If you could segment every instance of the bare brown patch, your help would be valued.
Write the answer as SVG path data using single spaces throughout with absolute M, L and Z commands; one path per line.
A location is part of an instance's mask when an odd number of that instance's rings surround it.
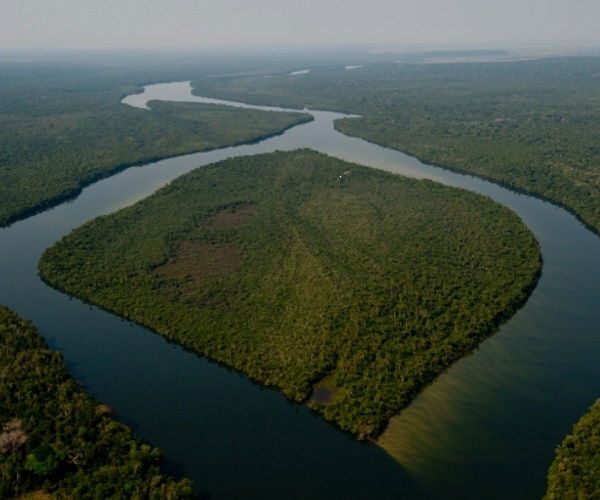
M 182 241 L 178 247 L 174 256 L 163 265 L 157 268 L 157 273 L 166 279 L 185 280 L 195 288 L 216 277 L 226 274 L 236 268 L 242 261 L 242 253 L 240 248 L 233 244 L 227 244 L 223 245 L 201 242 Z
M 320 403 L 325 404 L 329 403 L 331 400 L 333 392 L 330 388 L 323 386 L 319 386 L 314 388 L 311 398 L 312 399 Z
M 309 399 L 309 403 L 312 401 L 322 404 L 326 404 L 330 403 L 338 389 L 333 380 L 333 376 L 328 376 L 313 384 L 313 391 Z
M 98 416 L 110 416 L 114 414 L 114 409 L 110 406 L 106 404 L 100 404 L 96 406 L 95 410 L 95 414 Z
M 246 204 L 237 207 L 232 210 L 224 210 L 212 216 L 205 222 L 204 226 L 207 228 L 231 228 L 236 227 L 242 224 L 256 213 L 257 209 L 255 204 Z
M 52 494 L 47 493 L 42 490 L 38 490 L 26 494 L 20 497 L 18 497 L 18 500 L 52 500 L 53 498 Z

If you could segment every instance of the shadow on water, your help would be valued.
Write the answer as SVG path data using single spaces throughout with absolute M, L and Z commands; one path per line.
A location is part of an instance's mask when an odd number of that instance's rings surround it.
M 121 172 L 86 188 L 73 200 L 0 230 L 0 301 L 35 322 L 52 347 L 61 351 L 73 372 L 91 394 L 117 409 L 119 419 L 135 428 L 137 435 L 166 451 L 168 470 L 193 478 L 199 492 L 210 492 L 210 498 L 370 498 L 531 498 L 541 496 L 554 447 L 597 396 L 600 378 L 600 241 L 567 212 L 541 200 L 507 190 L 490 182 L 424 165 L 412 157 L 336 132 L 332 122 L 348 115 L 310 110 L 314 120 L 261 142 L 171 158 Z M 471 355 L 463 358 L 425 389 L 404 412 L 393 418 L 377 445 L 360 443 L 326 423 L 305 406 L 290 404 L 280 392 L 254 384 L 247 377 L 189 352 L 142 327 L 53 290 L 40 280 L 36 271 L 39 255 L 59 238 L 86 221 L 138 201 L 171 180 L 195 168 L 227 157 L 307 147 L 350 161 L 417 178 L 424 178 L 487 195 L 517 212 L 539 240 L 545 262 L 542 275 L 527 304 Z M 151 100 L 203 102 L 278 111 L 283 109 L 233 103 L 192 96 L 189 82 L 151 85 L 123 101 L 142 108 Z

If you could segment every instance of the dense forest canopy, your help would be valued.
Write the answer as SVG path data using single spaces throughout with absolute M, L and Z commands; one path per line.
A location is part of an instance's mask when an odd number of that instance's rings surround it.
M 49 349 L 33 325 L 6 308 L 0 305 L 0 498 L 13 498 L 35 491 L 41 499 L 46 492 L 56 498 L 125 498 L 176 499 L 193 497 L 190 480 L 175 481 L 160 472 L 161 454 L 159 450 L 136 439 L 129 428 L 111 418 L 111 409 L 88 396 L 69 375 L 60 354 Z
M 600 231 L 600 85 L 600 57 L 570 57 L 499 63 L 411 64 L 371 64 L 349 71 L 342 68 L 316 68 L 301 76 L 280 75 L 272 78 L 244 77 L 228 77 L 198 80 L 194 84 L 197 94 L 255 103 L 343 111 L 362 115 L 361 119 L 339 120 L 335 126 L 342 132 L 407 152 L 427 162 L 482 176 L 511 187 L 540 195 L 571 210 L 596 232 Z
M 189 103 L 152 103 L 152 111 L 133 108 L 119 103 L 123 95 L 141 90 L 132 83 L 143 77 L 166 78 L 170 68 L 175 77 L 185 71 L 178 67 L 139 71 L 118 71 L 78 65 L 55 68 L 43 65 L 30 68 L 19 65 L 0 65 L 2 84 L 0 90 L 0 226 L 78 193 L 83 186 L 130 165 L 148 162 L 157 158 L 216 148 L 248 141 L 278 133 L 293 125 L 311 119 L 308 115 L 263 112 Z M 188 70 L 186 74 L 198 74 L 198 70 Z
M 591 499 L 600 498 L 600 399 L 596 402 L 574 427 L 572 434 L 566 437 L 556 451 L 556 456 L 550 468 L 548 476 L 548 486 L 544 500 L 558 500 L 570 498 L 577 499 Z
M 44 253 L 39 268 L 43 278 L 57 287 L 148 326 L 194 350 L 240 370 L 262 383 L 279 387 L 289 398 L 299 401 L 310 398 L 314 382 L 325 383 L 332 393 L 328 402 L 311 398 L 309 404 L 331 421 L 362 437 L 377 435 L 391 416 L 410 402 L 417 392 L 452 362 L 473 348 L 524 301 L 540 270 L 540 253 L 535 239 L 514 213 L 483 196 L 425 181 L 409 179 L 337 160 L 309 150 L 237 158 L 203 167 L 181 177 L 148 198 L 132 206 L 83 225 Z

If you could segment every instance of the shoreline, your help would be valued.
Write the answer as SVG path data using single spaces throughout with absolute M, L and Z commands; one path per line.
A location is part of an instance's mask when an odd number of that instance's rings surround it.
M 130 168 L 141 167 L 164 160 L 188 156 L 193 154 L 202 153 L 245 145 L 257 144 L 265 140 L 282 135 L 290 129 L 300 125 L 314 121 L 314 117 L 308 113 L 298 113 L 305 116 L 300 120 L 282 129 L 269 133 L 256 136 L 248 140 L 229 143 L 221 146 L 202 149 L 195 149 L 180 153 L 168 155 L 156 155 L 131 163 L 118 164 L 109 169 L 102 172 L 98 172 L 87 179 L 82 181 L 75 187 L 48 199 L 29 207 L 24 208 L 0 221 L 0 229 L 9 227 L 13 224 L 61 205 L 62 203 L 71 201 L 78 197 L 84 189 L 100 181 L 115 175 Z

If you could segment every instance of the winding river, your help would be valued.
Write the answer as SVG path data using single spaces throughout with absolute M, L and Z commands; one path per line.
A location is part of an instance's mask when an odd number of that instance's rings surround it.
M 170 472 L 184 474 L 194 480 L 199 492 L 209 492 L 212 498 L 341 498 L 539 498 L 545 489 L 545 475 L 556 445 L 600 393 L 600 239 L 564 210 L 546 202 L 507 190 L 487 181 L 425 165 L 412 157 L 336 132 L 332 122 L 347 115 L 307 110 L 316 119 L 259 143 L 182 156 L 128 169 L 89 187 L 73 200 L 0 230 L 0 301 L 35 322 L 51 346 L 63 353 L 71 371 L 89 393 L 118 409 L 118 418 L 131 426 L 138 435 L 165 450 Z M 303 405 L 290 404 L 279 392 L 256 385 L 240 374 L 186 351 L 147 330 L 50 288 L 39 279 L 36 268 L 41 253 L 63 235 L 90 219 L 116 210 L 145 197 L 169 181 L 197 167 L 229 157 L 308 147 L 340 158 L 416 178 L 426 178 L 486 195 L 516 211 L 540 242 L 544 260 L 542 278 L 525 306 L 494 335 L 426 388 L 406 410 L 392 420 L 377 445 L 358 442 L 322 420 Z M 275 111 L 286 110 L 227 102 L 193 96 L 188 82 L 146 86 L 144 93 L 126 97 L 124 103 L 142 108 L 151 100 L 215 103 Z

